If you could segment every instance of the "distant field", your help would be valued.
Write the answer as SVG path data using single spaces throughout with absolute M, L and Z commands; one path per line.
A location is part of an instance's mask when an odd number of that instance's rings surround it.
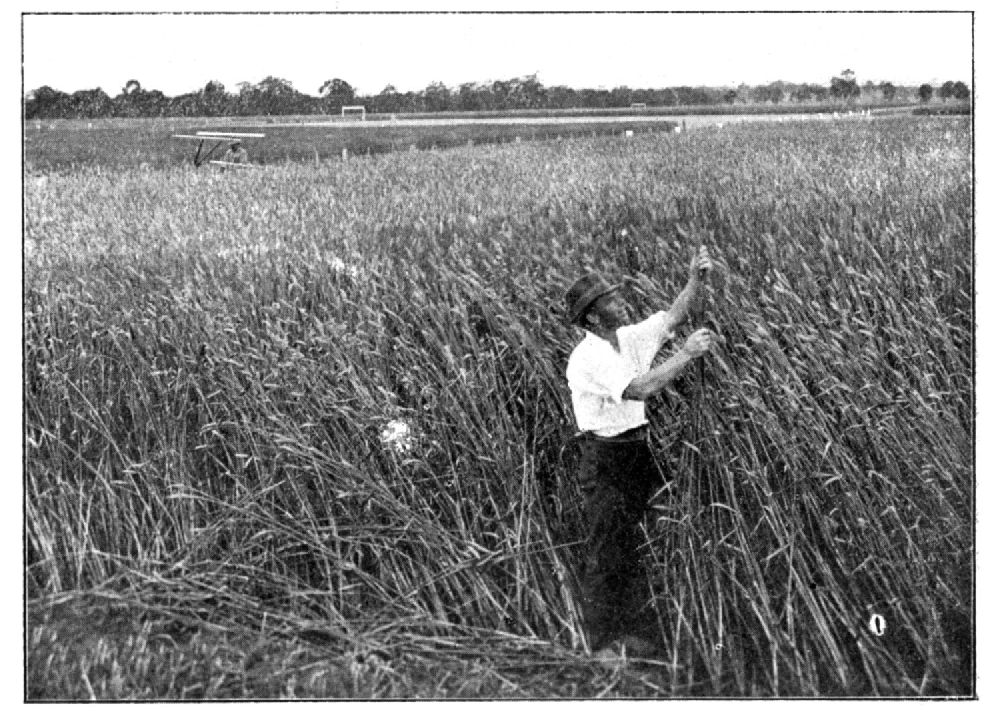
M 962 116 L 971 114 L 971 106 L 967 103 L 956 103 L 958 104 L 927 106 L 921 106 L 914 109 L 913 114 L 919 116 Z
M 24 161 L 26 172 L 75 170 L 82 167 L 176 166 L 191 162 L 197 142 L 170 138 L 172 134 L 209 130 L 254 131 L 267 134 L 265 138 L 247 142 L 251 163 L 271 163 L 317 161 L 340 156 L 345 149 L 351 154 L 381 154 L 399 150 L 443 148 L 472 144 L 493 144 L 563 137 L 670 131 L 678 124 L 661 118 L 624 120 L 612 123 L 602 119 L 594 122 L 557 120 L 519 124 L 504 123 L 470 124 L 440 118 L 430 125 L 426 119 L 387 125 L 377 121 L 322 123 L 320 117 L 311 117 L 309 122 L 293 123 L 291 117 L 278 117 L 271 120 L 163 120 L 159 119 L 44 121 L 25 123 Z
M 285 162 L 320 161 L 348 154 L 381 154 L 399 150 L 424 149 L 572 137 L 672 131 L 677 127 L 737 121 L 778 121 L 783 117 L 831 117 L 843 107 L 831 105 L 664 107 L 631 110 L 622 108 L 585 110 L 369 115 L 367 121 L 348 121 L 335 116 L 291 116 L 145 119 L 35 120 L 24 123 L 24 164 L 27 172 L 62 171 L 85 167 L 172 166 L 190 162 L 197 144 L 170 138 L 172 134 L 209 130 L 253 131 L 267 134 L 266 138 L 248 142 L 251 162 L 270 164 Z M 875 117 L 909 111 L 913 107 L 891 105 L 869 108 Z
M 565 117 L 576 116 L 584 117 L 629 115 L 634 117 L 653 116 L 669 116 L 728 115 L 735 114 L 751 116 L 763 116 L 777 114 L 808 114 L 840 112 L 845 110 L 844 102 L 824 102 L 826 103 L 728 104 L 660 106 L 650 106 L 643 108 L 619 107 L 586 109 L 491 111 L 446 112 L 403 114 L 397 116 L 414 118 L 455 117 L 466 118 L 520 116 Z M 906 102 L 853 105 L 847 108 L 858 111 L 865 110 L 881 113 L 888 112 L 893 113 L 912 108 L 917 105 Z

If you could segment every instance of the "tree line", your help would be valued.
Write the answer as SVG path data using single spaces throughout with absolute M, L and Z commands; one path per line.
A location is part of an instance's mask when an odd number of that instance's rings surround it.
M 401 92 L 390 84 L 376 95 L 361 95 L 345 80 L 338 78 L 327 80 L 318 89 L 319 96 L 301 93 L 286 79 L 270 76 L 257 83 L 241 82 L 233 93 L 215 80 L 196 91 L 170 97 L 158 90 L 146 90 L 136 78 L 128 81 L 117 96 L 111 97 L 101 88 L 65 93 L 44 85 L 28 93 L 23 104 L 25 119 L 62 118 L 303 115 L 340 114 L 342 106 L 363 105 L 368 112 L 384 114 L 465 111 L 604 109 L 643 105 L 650 107 L 784 103 L 930 101 L 936 93 L 941 100 L 969 100 L 969 88 L 962 82 L 946 82 L 936 89 L 927 83 L 917 88 L 899 87 L 889 82 L 859 84 L 852 70 L 845 70 L 827 85 L 776 81 L 765 85 L 728 87 L 671 87 L 656 89 L 637 89 L 621 86 L 610 89 L 576 89 L 565 86 L 545 87 L 535 75 L 448 87 L 440 82 L 431 82 L 424 90 Z

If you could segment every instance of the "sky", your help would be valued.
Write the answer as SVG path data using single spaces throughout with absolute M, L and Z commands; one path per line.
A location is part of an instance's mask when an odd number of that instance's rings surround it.
M 450 86 L 535 74 L 544 86 L 656 88 L 670 86 L 732 86 L 780 80 L 828 85 L 831 77 L 851 68 L 860 83 L 888 81 L 901 85 L 972 80 L 972 17 L 969 13 L 723 12 L 609 12 L 584 1 L 571 4 L 592 12 L 499 13 L 413 13 L 211 14 L 171 13 L 169 5 L 152 3 L 165 12 L 150 14 L 22 14 L 24 92 L 46 85 L 65 93 L 98 87 L 115 97 L 130 78 L 170 96 L 198 90 L 211 80 L 220 81 L 233 93 L 241 82 L 257 83 L 269 75 L 288 80 L 300 92 L 316 95 L 326 79 L 343 78 L 360 94 L 376 94 L 390 83 L 400 91 L 421 90 L 434 81 Z M 327 9 L 352 9 L 348 3 L 325 3 Z M 255 9 L 254 3 L 240 3 L 240 9 Z M 209 2 L 194 6 L 219 10 Z M 76 11 L 79 3 L 63 8 Z M 466 2 L 455 7 L 477 7 Z

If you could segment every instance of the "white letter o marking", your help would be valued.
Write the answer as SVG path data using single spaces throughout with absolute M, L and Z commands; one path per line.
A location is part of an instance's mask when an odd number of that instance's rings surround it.
M 868 624 L 869 630 L 878 637 L 880 637 L 885 633 L 886 625 L 885 619 L 881 614 L 876 613 L 871 616 Z

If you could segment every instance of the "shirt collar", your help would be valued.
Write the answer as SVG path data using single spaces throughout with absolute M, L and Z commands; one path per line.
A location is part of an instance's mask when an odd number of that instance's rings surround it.
M 598 349 L 606 349 L 616 355 L 621 355 L 620 350 L 616 350 L 612 344 L 607 340 L 590 331 L 586 331 L 585 341 L 589 341 L 590 345 L 599 345 Z M 616 330 L 616 336 L 617 336 L 620 349 L 621 343 L 621 332 L 622 328 L 621 327 Z

